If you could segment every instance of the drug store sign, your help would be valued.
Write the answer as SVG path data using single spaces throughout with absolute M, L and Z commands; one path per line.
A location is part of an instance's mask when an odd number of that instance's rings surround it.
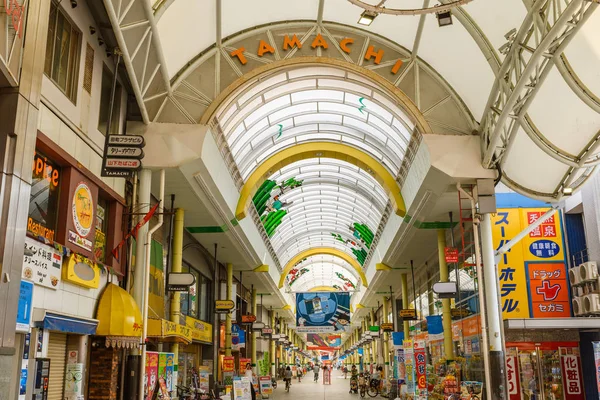
M 522 318 L 544 318 L 571 317 L 571 312 L 567 278 L 562 227 L 558 213 L 553 215 L 504 254 L 498 262 L 498 273 L 503 319 Z M 493 233 L 494 245 L 497 250 L 547 212 L 548 208 L 513 208 L 511 209 L 499 209 L 493 219 Z

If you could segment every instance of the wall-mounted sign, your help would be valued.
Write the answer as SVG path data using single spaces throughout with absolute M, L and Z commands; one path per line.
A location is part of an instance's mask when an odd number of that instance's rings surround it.
M 88 236 L 95 221 L 94 212 L 94 202 L 91 191 L 87 184 L 85 182 L 81 182 L 76 187 L 73 195 L 71 208 L 72 210 L 72 216 L 76 233 L 84 238 Z
M 218 313 L 227 313 L 234 309 L 235 305 L 235 303 L 231 300 L 216 300 L 215 305 L 215 311 Z
M 399 310 L 399 316 L 404 320 L 408 321 L 413 320 L 417 320 L 417 313 L 415 309 L 401 309 L 403 310 Z
M 83 256 L 73 252 L 63 266 L 63 279 L 71 283 L 88 288 L 95 289 L 99 287 L 100 277 L 100 272 L 98 267 L 95 262 Z
M 33 283 L 25 280 L 21 280 L 17 316 L 16 330 L 20 332 L 29 332 L 32 306 L 32 298 L 34 287 Z
M 39 285 L 54 289 L 57 289 L 60 281 L 63 255 L 52 247 L 43 244 L 26 236 L 25 241 L 24 257 L 23 261 L 22 278 L 33 282 Z
M 458 254 L 458 249 L 456 248 L 449 247 L 445 247 L 444 252 L 445 257 L 445 261 L 448 263 L 458 263 L 459 259 Z
M 103 159 L 102 176 L 119 177 L 127 177 L 131 176 L 133 172 L 139 170 L 142 166 L 141 160 L 144 156 L 142 149 L 145 144 L 144 137 L 137 135 L 108 135 L 105 140 L 105 145 Z
M 195 276 L 190 273 L 183 273 L 169 273 L 167 280 L 167 291 L 172 292 L 188 292 L 191 286 L 195 284 L 196 280 Z
M 241 323 L 244 324 L 251 324 L 255 322 L 256 322 L 256 316 L 251 314 L 245 314 L 247 315 L 242 315 L 241 319 Z
M 192 340 L 202 341 L 208 343 L 212 343 L 212 325 L 203 321 L 198 320 L 188 316 L 185 316 L 185 325 L 192 330 Z

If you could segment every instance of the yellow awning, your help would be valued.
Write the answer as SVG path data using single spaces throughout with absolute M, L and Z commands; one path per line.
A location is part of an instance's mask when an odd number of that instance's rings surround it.
M 137 338 L 141 336 L 142 326 L 142 319 L 140 310 L 132 296 L 123 289 L 113 283 L 108 283 L 100 299 L 96 317 L 99 321 L 95 335 L 125 338 Z
M 163 319 L 148 319 L 148 338 L 154 338 L 164 342 L 177 342 L 187 344 L 192 343 L 192 329 L 184 325 L 179 324 Z

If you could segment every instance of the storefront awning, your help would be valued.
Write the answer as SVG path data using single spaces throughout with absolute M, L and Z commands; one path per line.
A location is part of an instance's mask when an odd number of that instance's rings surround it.
M 98 322 L 98 320 L 85 318 L 62 314 L 52 311 L 38 308 L 34 308 L 33 313 L 33 320 L 36 326 L 52 331 L 55 331 L 85 335 L 92 335 L 96 333 Z
M 142 319 L 140 309 L 130 294 L 115 284 L 109 283 L 100 298 L 96 317 L 99 321 L 96 335 L 107 337 L 106 346 L 121 347 L 137 347 L 142 328 Z
M 148 338 L 156 339 L 160 342 L 174 342 L 188 344 L 192 343 L 192 329 L 184 325 L 179 324 L 163 319 L 148 319 Z
M 536 319 L 512 319 L 504 321 L 506 329 L 600 329 L 600 318 L 540 318 Z

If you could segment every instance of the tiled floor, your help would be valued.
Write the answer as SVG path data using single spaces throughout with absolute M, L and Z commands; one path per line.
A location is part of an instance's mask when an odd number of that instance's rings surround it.
M 283 382 L 279 380 L 277 389 L 275 389 L 273 395 L 270 396 L 270 400 L 342 400 L 351 399 L 360 400 L 359 394 L 349 394 L 350 378 L 344 379 L 342 371 L 334 370 L 331 374 L 331 385 L 323 385 L 323 377 L 321 372 L 318 383 L 314 383 L 314 376 L 312 372 L 308 372 L 299 384 L 296 379 L 292 380 L 292 385 L 289 392 L 285 392 L 285 386 Z

